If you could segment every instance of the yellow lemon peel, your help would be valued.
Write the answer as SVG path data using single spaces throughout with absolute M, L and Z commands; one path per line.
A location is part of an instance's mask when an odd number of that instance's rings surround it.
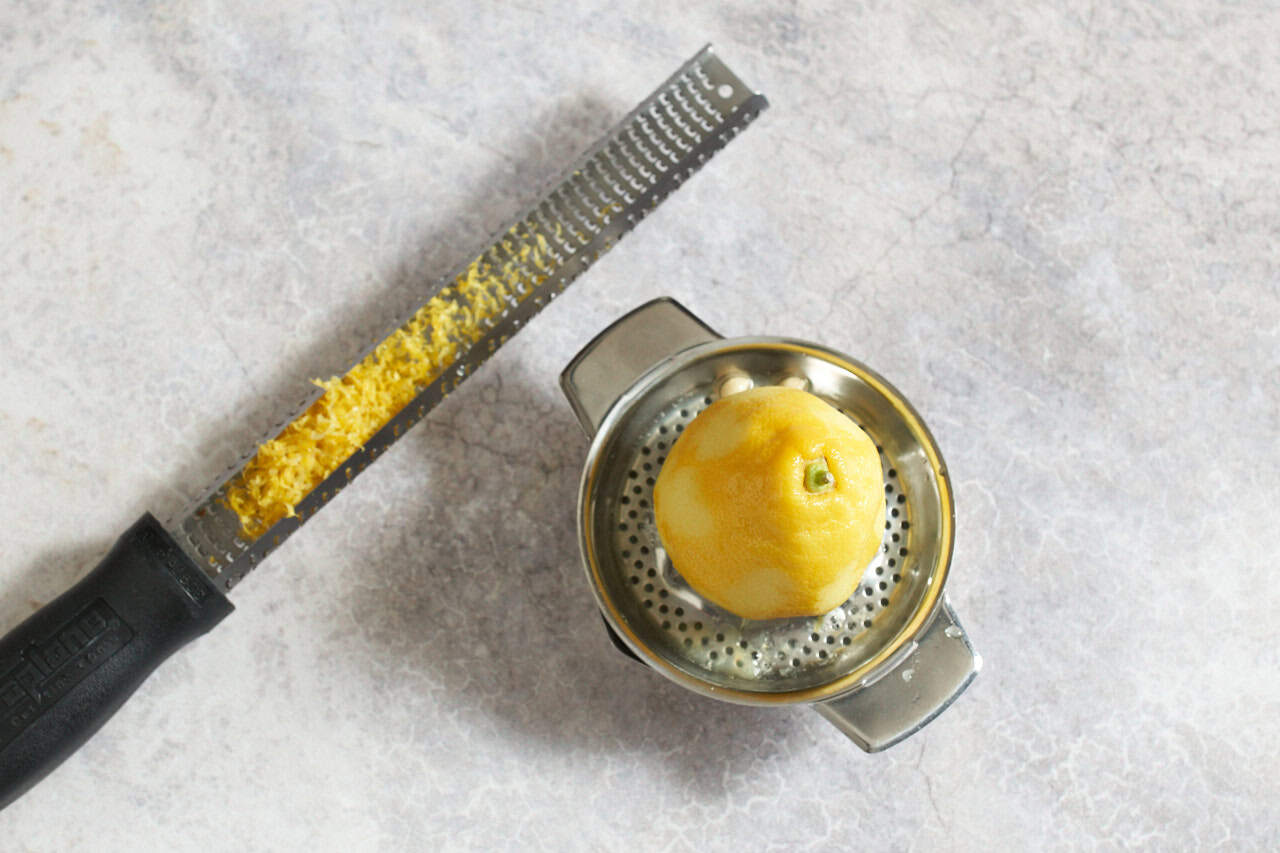
M 654 486 L 654 507 L 659 536 L 675 568 L 698 594 L 731 612 L 753 620 L 821 615 L 840 605 L 856 590 L 861 574 L 881 544 L 885 518 L 883 474 L 876 445 L 852 420 L 811 393 L 793 388 L 773 386 L 750 389 L 719 400 L 695 418 L 671 449 Z

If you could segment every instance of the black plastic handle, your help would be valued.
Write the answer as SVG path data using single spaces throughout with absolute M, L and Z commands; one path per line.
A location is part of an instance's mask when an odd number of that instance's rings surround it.
M 0 810 L 7 806 L 50 772 L 98 730 L 161 662 L 183 645 L 212 628 L 234 609 L 230 602 L 194 564 L 152 515 L 146 514 L 122 536 L 101 563 L 73 587 L 37 612 L 0 640 Z

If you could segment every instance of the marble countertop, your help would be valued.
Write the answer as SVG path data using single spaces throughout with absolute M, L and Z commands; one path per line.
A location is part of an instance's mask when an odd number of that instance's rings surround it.
M 1280 844 L 1279 588 L 1269 537 L 1280 522 L 1280 74 L 1274 6 L 1009 4 L 665 3 L 649 6 L 480 2 L 308 4 L 221 3 L 86 4 L 57 0 L 0 10 L 0 406 L 0 630 L 12 627 L 83 574 L 141 513 L 173 514 L 294 404 L 311 377 L 331 374 L 707 40 L 773 107 L 237 589 L 233 616 L 162 666 L 95 738 L 0 817 L 5 850 L 844 849 L 1276 849 Z M 948 592 L 987 665 L 972 688 L 922 733 L 881 755 L 863 754 L 808 708 L 754 709 L 702 699 L 622 658 L 606 641 L 578 560 L 572 508 L 586 443 L 556 384 L 560 369 L 594 333 L 632 306 L 671 294 L 724 333 L 818 338 L 890 377 L 925 416 L 947 458 L 957 496 L 957 544 Z

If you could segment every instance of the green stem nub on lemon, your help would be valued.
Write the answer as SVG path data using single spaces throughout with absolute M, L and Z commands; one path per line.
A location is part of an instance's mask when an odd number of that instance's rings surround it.
M 695 592 L 728 611 L 752 620 L 822 615 L 839 606 L 854 593 L 864 569 L 879 550 L 885 518 L 883 473 L 875 443 L 848 417 L 811 393 L 793 388 L 766 385 L 725 397 L 704 410 L 683 432 L 670 451 L 654 486 L 654 512 L 660 538 L 676 569 Z
M 834 480 L 825 459 L 821 459 L 816 461 L 808 463 L 805 468 L 804 481 L 805 489 L 811 493 L 820 493 L 829 491 L 833 488 Z

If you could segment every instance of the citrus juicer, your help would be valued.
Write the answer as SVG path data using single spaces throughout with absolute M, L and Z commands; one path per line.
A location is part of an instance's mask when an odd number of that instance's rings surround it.
M 953 551 L 954 511 L 951 486 L 942 456 L 920 416 L 891 384 L 856 360 L 817 344 L 777 337 L 723 338 L 673 299 L 661 298 L 640 306 L 604 330 L 573 359 L 561 376 L 561 386 L 591 442 L 580 483 L 577 518 L 581 554 L 590 584 L 612 640 L 621 650 L 694 692 L 726 701 L 757 705 L 808 703 L 865 751 L 881 751 L 914 734 L 949 706 L 975 677 L 982 664 L 943 591 Z M 884 470 L 886 519 L 881 548 L 865 568 L 855 593 L 842 605 L 819 617 L 753 621 L 739 617 L 700 597 L 680 576 L 659 540 L 652 507 L 653 484 L 671 446 L 696 415 L 720 396 L 771 383 L 809 390 L 853 419 L 876 443 Z

